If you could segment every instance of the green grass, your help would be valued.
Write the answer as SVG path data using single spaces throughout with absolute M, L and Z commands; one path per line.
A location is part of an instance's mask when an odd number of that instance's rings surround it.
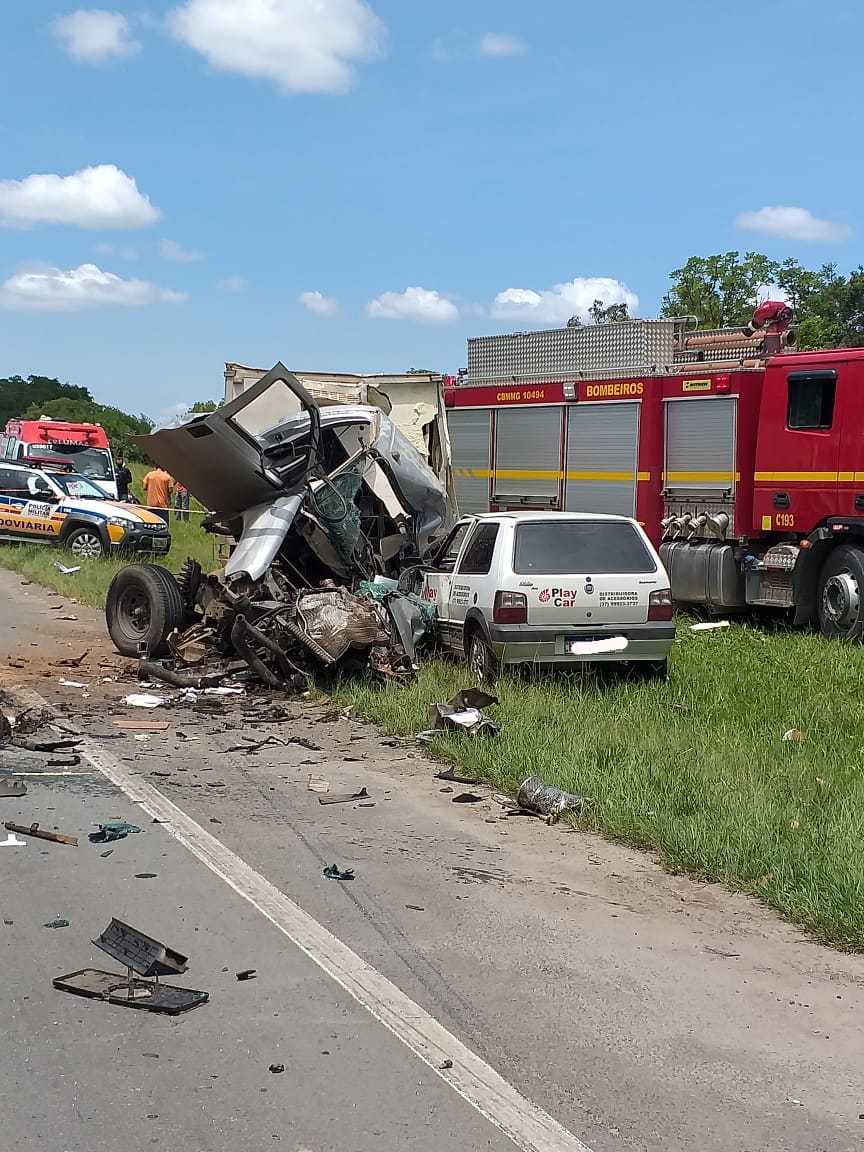
M 478 774 L 511 794 L 529 774 L 596 800 L 579 824 L 622 842 L 653 850 L 666 867 L 754 894 L 824 941 L 846 949 L 864 950 L 864 713 L 860 702 L 864 648 L 834 643 L 804 632 L 773 632 L 741 624 L 719 632 L 691 634 L 683 619 L 671 658 L 672 681 L 662 686 L 619 682 L 596 684 L 561 678 L 538 681 L 506 676 L 499 685 L 500 706 L 492 710 L 503 731 L 494 739 L 441 736 L 433 754 Z M 410 735 L 425 727 L 428 704 L 449 699 L 470 677 L 456 662 L 425 661 L 415 682 L 406 687 L 343 684 L 338 698 L 391 733 Z M 94 560 L 73 576 L 62 576 L 53 561 L 70 559 L 62 550 L 37 545 L 0 547 L 0 564 L 86 603 L 102 607 L 109 582 L 124 560 Z M 171 521 L 173 544 L 165 564 L 176 571 L 188 554 L 214 567 L 214 543 L 193 518 L 187 523 Z M 782 742 L 782 734 L 793 727 L 806 733 L 805 743 Z

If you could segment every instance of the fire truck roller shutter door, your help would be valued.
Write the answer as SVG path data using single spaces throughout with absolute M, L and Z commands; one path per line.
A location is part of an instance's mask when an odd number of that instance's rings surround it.
M 534 506 L 548 507 L 552 504 L 557 505 L 560 481 L 562 411 L 560 406 L 542 407 L 519 406 L 514 408 L 497 410 L 495 433 L 495 468 L 493 480 L 493 500 L 496 504 L 507 505 L 528 497 Z
M 715 494 L 734 489 L 735 480 L 736 422 L 736 401 L 734 397 L 669 400 L 666 407 L 666 490 L 683 498 L 699 494 Z
M 465 409 L 448 409 L 448 429 L 450 440 L 455 493 L 460 516 L 489 512 L 489 492 L 491 429 L 491 411 L 487 409 Z
M 568 409 L 565 498 L 564 511 L 579 511 L 634 516 L 636 504 L 640 404 L 615 402 L 576 405 Z

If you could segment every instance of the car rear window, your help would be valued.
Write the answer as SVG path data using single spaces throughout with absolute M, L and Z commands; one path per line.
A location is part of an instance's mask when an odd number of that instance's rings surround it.
M 584 574 L 625 574 L 652 573 L 656 571 L 656 560 L 633 525 L 627 522 L 551 520 L 547 522 L 531 522 L 518 525 L 515 533 L 514 572 L 518 574 L 542 573 L 547 575 Z

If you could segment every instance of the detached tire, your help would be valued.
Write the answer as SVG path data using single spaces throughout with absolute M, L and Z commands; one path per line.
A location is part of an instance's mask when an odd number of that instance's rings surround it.
M 123 656 L 138 657 L 140 645 L 145 644 L 149 656 L 157 656 L 165 652 L 165 639 L 175 629 L 182 629 L 186 622 L 186 612 L 180 587 L 171 572 L 158 565 L 134 564 L 120 570 L 110 584 L 106 601 L 106 621 L 109 633 L 117 651 Z
M 466 655 L 469 668 L 480 684 L 492 685 L 498 677 L 499 665 L 495 656 L 480 629 L 476 627 L 469 632 L 466 641 Z
M 824 562 L 820 575 L 818 590 L 818 616 L 821 631 L 826 637 L 851 641 L 860 641 L 864 635 L 864 552 L 852 546 L 840 546 L 831 551 Z

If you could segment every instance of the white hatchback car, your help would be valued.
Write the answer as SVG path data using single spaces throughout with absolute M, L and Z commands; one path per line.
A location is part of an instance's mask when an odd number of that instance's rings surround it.
M 675 634 L 669 578 L 654 547 L 635 520 L 619 516 L 576 513 L 503 512 L 463 517 L 423 568 L 422 597 L 435 605 L 442 644 L 447 651 L 465 656 L 479 679 L 491 679 L 501 665 L 532 664 L 557 667 L 599 662 L 625 662 L 650 679 L 666 679 L 668 656 Z

